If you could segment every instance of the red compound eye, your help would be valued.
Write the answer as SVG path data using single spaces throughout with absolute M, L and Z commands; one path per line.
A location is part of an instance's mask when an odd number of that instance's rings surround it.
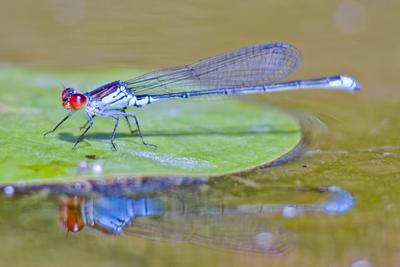
M 62 91 L 61 96 L 63 101 L 67 101 L 70 96 L 74 93 L 76 93 L 74 92 L 76 91 L 71 88 L 66 88 Z
M 87 101 L 87 97 L 84 95 L 77 93 L 75 94 L 74 94 L 69 98 L 69 102 L 72 110 L 77 110 L 81 108 L 85 105 Z

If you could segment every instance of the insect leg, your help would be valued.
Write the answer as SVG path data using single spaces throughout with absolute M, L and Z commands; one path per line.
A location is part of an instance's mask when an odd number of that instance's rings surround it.
M 85 135 L 93 125 L 94 123 L 92 116 L 91 117 L 88 113 L 87 115 L 89 124 L 83 132 L 79 137 L 75 143 L 73 147 L 74 150 L 78 143 L 80 143 L 82 141 Z
M 81 130 L 87 127 L 90 122 L 90 120 L 87 120 L 84 125 L 80 127 L 80 131 Z M 94 115 L 93 114 L 92 119 L 94 119 L 96 115 Z
M 45 136 L 56 131 L 57 128 L 62 124 L 73 114 L 75 113 L 73 112 L 70 113 L 65 117 L 51 130 L 44 133 L 43 136 Z
M 133 130 L 129 121 L 129 120 L 128 116 L 124 116 L 125 119 L 129 128 L 129 129 L 132 134 L 137 130 Z M 121 112 L 126 113 L 126 107 L 121 110 L 123 111 Z
M 135 121 L 137 127 L 138 133 L 140 137 L 143 144 L 146 145 L 151 146 L 157 148 L 157 146 L 153 144 L 148 143 L 147 144 L 144 140 L 140 127 L 138 120 L 136 116 L 137 115 L 135 115 L 131 113 L 126 113 L 125 112 L 126 116 L 133 117 Z
M 115 145 L 114 142 L 116 131 L 117 128 L 119 123 L 119 117 L 117 116 L 115 117 L 113 117 L 115 121 L 114 129 L 113 130 L 110 140 L 111 145 L 113 146 L 114 150 L 117 150 Z
M 136 127 L 137 125 L 138 133 L 139 135 L 143 144 L 146 145 L 151 146 L 156 148 L 157 146 L 153 144 L 146 143 L 144 140 L 140 127 L 139 123 L 136 116 L 132 113 L 128 113 L 126 112 L 122 109 L 108 109 L 110 110 L 105 110 L 101 112 L 97 113 L 97 115 L 106 117 L 110 117 L 115 119 L 117 117 L 123 117 L 127 118 L 128 117 L 132 117 L 135 121 Z M 114 132 L 112 133 L 115 134 Z M 112 139 L 113 141 L 113 136 Z

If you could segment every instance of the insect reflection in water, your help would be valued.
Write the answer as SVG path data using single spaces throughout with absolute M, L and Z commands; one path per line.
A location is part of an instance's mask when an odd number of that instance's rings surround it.
M 200 245 L 218 247 L 241 251 L 260 253 L 269 253 L 281 255 L 294 245 L 294 234 L 285 229 L 266 215 L 280 213 L 287 218 L 292 218 L 302 214 L 317 213 L 326 213 L 330 215 L 334 215 L 346 213 L 354 207 L 355 199 L 352 194 L 336 186 L 313 188 L 304 192 L 315 192 L 329 194 L 328 200 L 322 203 L 306 204 L 262 204 L 252 205 L 242 204 L 234 206 L 227 206 L 210 202 L 206 197 L 195 197 L 189 194 L 167 194 L 155 197 L 144 197 L 134 198 L 121 195 L 114 195 L 91 197 L 69 197 L 61 200 L 59 212 L 61 224 L 70 232 L 79 232 L 86 226 L 106 234 L 119 235 L 124 234 L 152 240 L 161 240 L 175 242 L 188 242 Z
M 78 233 L 86 226 L 106 234 L 117 235 L 130 235 L 151 240 L 161 240 L 175 242 L 188 242 L 200 245 L 226 248 L 235 250 L 262 253 L 284 254 L 287 249 L 292 246 L 293 235 L 264 217 L 244 212 L 236 208 L 229 208 L 222 206 L 211 206 L 207 203 L 187 201 L 180 196 L 174 197 L 148 198 L 131 198 L 123 196 L 107 196 L 88 198 L 73 196 L 61 200 L 59 207 L 59 218 L 62 225 L 70 232 Z

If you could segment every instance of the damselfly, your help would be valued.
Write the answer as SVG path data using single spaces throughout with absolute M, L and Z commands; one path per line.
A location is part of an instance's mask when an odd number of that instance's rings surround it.
M 74 148 L 81 142 L 86 134 L 93 125 L 95 116 L 109 117 L 116 121 L 111 136 L 110 141 L 114 149 L 116 149 L 114 142 L 116 131 L 121 117 L 125 118 L 132 132 L 129 118 L 133 119 L 136 125 L 138 133 L 144 145 L 156 146 L 145 142 L 136 115 L 131 112 L 126 112 L 126 108 L 130 106 L 139 107 L 161 100 L 198 97 L 213 95 L 235 95 L 305 89 L 326 89 L 350 91 L 356 91 L 360 89 L 359 83 L 353 77 L 340 75 L 301 80 L 281 82 L 288 76 L 301 64 L 301 56 L 297 49 L 287 43 L 267 43 L 244 48 L 199 61 L 192 64 L 153 72 L 125 81 L 118 80 L 104 85 L 94 90 L 82 93 L 72 88 L 65 88 L 61 94 L 63 108 L 70 110 L 69 114 L 60 121 L 52 130 L 45 133 L 44 135 L 54 132 L 58 127 L 80 109 L 84 109 L 88 120 L 84 126 L 84 130 L 75 143 Z
M 171 242 L 186 242 L 201 245 L 219 247 L 249 252 L 283 254 L 291 247 L 294 241 L 294 235 L 271 220 L 281 213 L 286 219 L 301 215 L 324 213 L 333 216 L 349 212 L 354 206 L 354 198 L 351 193 L 344 190 L 337 186 L 317 187 L 286 187 L 278 186 L 280 191 L 290 197 L 295 192 L 303 194 L 312 193 L 325 194 L 327 198 L 324 202 L 294 203 L 292 197 L 288 205 L 281 198 L 280 203 L 263 203 L 253 204 L 238 202 L 232 203 L 230 197 L 214 199 L 205 191 L 194 187 L 187 187 L 176 190 L 163 190 L 164 185 L 156 182 L 152 188 L 158 188 L 158 193 L 133 196 L 127 196 L 126 186 L 116 187 L 111 190 L 97 191 L 97 195 L 63 197 L 59 205 L 59 216 L 61 225 L 69 232 L 78 233 L 87 227 L 111 235 L 130 235 L 150 240 L 159 240 Z
M 142 197 L 136 198 L 120 195 L 114 195 L 82 197 L 75 196 L 62 199 L 59 206 L 59 216 L 61 225 L 69 232 L 77 233 L 88 227 L 89 228 L 106 234 L 117 235 L 133 236 L 145 239 L 172 242 L 185 242 L 205 246 L 257 253 L 268 253 L 282 255 L 293 245 L 294 239 L 293 234 L 283 228 L 265 216 L 270 210 L 259 208 L 264 205 L 225 206 L 221 204 L 214 203 L 203 197 L 190 193 L 189 195 L 171 192 L 160 197 Z M 274 214 L 280 210 L 273 204 Z

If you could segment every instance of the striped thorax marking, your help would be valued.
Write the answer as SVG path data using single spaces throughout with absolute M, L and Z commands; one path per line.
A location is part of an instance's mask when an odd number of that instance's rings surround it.
M 116 87 L 111 93 L 101 99 L 102 104 L 112 108 L 119 108 L 126 107 L 129 103 L 129 102 L 132 97 L 132 95 L 130 91 L 123 85 Z

